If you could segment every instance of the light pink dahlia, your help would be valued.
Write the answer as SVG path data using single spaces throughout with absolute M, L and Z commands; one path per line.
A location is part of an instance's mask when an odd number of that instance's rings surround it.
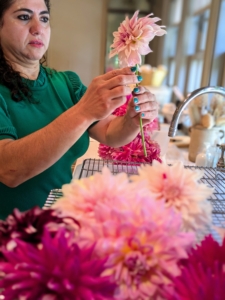
M 150 299 L 154 300 L 162 296 L 162 292 L 168 289 L 173 289 L 173 284 L 169 277 L 175 277 L 180 274 L 180 270 L 177 264 L 179 260 L 187 257 L 187 250 L 192 246 L 195 239 L 194 233 L 181 233 L 181 220 L 180 215 L 176 214 L 172 209 L 165 208 L 164 203 L 153 200 L 148 196 L 143 197 L 135 195 L 137 197 L 132 202 L 125 198 L 123 202 L 116 199 L 113 206 L 99 202 L 96 206 L 94 213 L 94 218 L 87 223 L 80 233 L 80 240 L 81 244 L 88 245 L 96 242 L 95 254 L 101 258 L 108 256 L 107 268 L 104 274 L 111 275 L 112 279 L 117 283 L 119 287 L 116 295 L 116 299 L 125 300 L 137 299 L 141 300 Z M 126 201 L 126 209 L 124 209 L 124 201 Z
M 136 11 L 131 19 L 127 17 L 120 25 L 117 31 L 113 33 L 114 39 L 113 43 L 111 46 L 112 49 L 109 55 L 110 58 L 118 54 L 119 59 L 121 66 L 132 66 L 136 64 L 141 64 L 141 55 L 145 55 L 151 52 L 151 50 L 149 46 L 149 42 L 156 36 L 162 36 L 167 32 L 162 28 L 165 26 L 161 26 L 154 24 L 160 20 L 159 18 L 151 18 L 152 14 L 146 16 L 138 19 L 139 11 Z
M 141 193 L 145 194 L 148 192 L 146 188 L 143 184 L 130 183 L 127 174 L 121 173 L 113 176 L 108 168 L 104 167 L 101 173 L 96 173 L 92 176 L 88 178 L 83 178 L 79 180 L 73 180 L 70 184 L 66 184 L 62 186 L 63 197 L 56 202 L 52 207 L 54 209 L 59 209 L 63 215 L 67 216 L 69 215 L 76 218 L 82 224 L 87 220 L 95 218 L 95 210 L 97 205 L 101 203 L 112 206 L 116 203 L 120 203 L 120 207 L 123 205 L 128 210 L 129 205 L 133 203 L 135 204 L 135 197 L 139 197 Z M 122 166 L 116 166 L 116 168 L 122 168 Z M 129 208 L 132 209 L 133 205 Z
M 106 167 L 101 174 L 97 173 L 90 178 L 86 178 L 79 180 L 75 180 L 70 184 L 63 187 L 64 191 L 64 197 L 53 206 L 57 207 L 67 215 L 76 216 L 81 225 L 80 235 L 77 241 L 79 245 L 88 247 L 95 243 L 95 255 L 100 258 L 109 257 L 104 275 L 110 275 L 119 287 L 115 295 L 116 299 L 126 300 L 137 299 L 141 300 L 150 299 L 156 299 L 160 296 L 162 291 L 173 287 L 170 277 L 180 275 L 179 268 L 177 264 L 179 260 L 187 257 L 187 251 L 192 245 L 195 239 L 194 233 L 181 233 L 181 219 L 180 215 L 174 212 L 173 208 L 166 208 L 163 201 L 158 202 L 150 197 L 146 181 L 138 182 L 130 182 L 126 174 L 121 173 L 117 175 L 112 175 Z
M 174 207 L 177 212 L 181 213 L 183 221 L 183 230 L 203 230 L 207 225 L 211 225 L 211 213 L 212 209 L 211 204 L 207 199 L 212 195 L 213 189 L 202 183 L 199 182 L 203 175 L 202 171 L 196 170 L 185 169 L 181 162 L 177 162 L 173 166 L 169 166 L 166 164 L 160 164 L 156 162 L 151 166 L 142 166 L 139 170 L 139 175 L 131 177 L 133 181 L 141 181 L 146 180 L 148 183 L 148 188 L 151 196 L 155 199 L 165 201 L 167 207 Z
M 190 252 L 187 260 L 184 260 L 181 266 L 181 275 L 173 279 L 175 287 L 175 291 L 165 294 L 167 300 L 225 300 L 225 238 L 220 246 L 211 236 L 207 236 L 202 243 Z
M 18 240 L 14 240 L 14 247 L 4 250 L 3 254 L 6 262 L 0 262 L 0 286 L 2 299 L 13 300 L 18 299 L 29 300 L 33 299 L 54 300 L 69 300 L 73 299 L 82 300 L 86 299 L 105 300 L 112 300 L 116 285 L 106 276 L 102 276 L 102 273 L 105 269 L 105 260 L 93 258 L 93 247 L 86 249 L 80 249 L 77 244 L 72 243 L 70 234 L 61 228 L 53 239 L 46 230 L 42 240 L 42 247 L 38 248 L 31 244 Z

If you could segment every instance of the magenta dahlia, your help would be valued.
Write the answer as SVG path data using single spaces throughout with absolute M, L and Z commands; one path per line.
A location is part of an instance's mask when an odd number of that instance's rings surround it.
M 78 228 L 79 224 L 75 219 L 71 218 L 65 218 L 60 216 L 60 212 L 51 209 L 45 210 L 38 207 L 35 207 L 25 212 L 20 212 L 18 209 L 14 209 L 11 215 L 8 216 L 5 221 L 0 220 L 0 249 L 5 246 L 9 241 L 14 239 L 21 240 L 34 244 L 40 243 L 44 230 L 44 229 L 48 229 L 53 236 L 57 232 L 59 228 L 63 227 L 70 231 L 70 229 L 74 231 L 74 227 Z M 73 230 L 72 228 L 70 225 L 73 225 Z
M 82 300 L 87 299 L 100 300 L 113 299 L 114 291 L 116 287 L 110 280 L 108 276 L 100 276 L 105 269 L 105 263 L 106 259 L 97 259 L 93 257 L 94 246 L 87 249 L 81 249 L 73 241 L 72 234 L 62 228 L 58 231 L 54 237 L 46 230 L 43 235 L 42 242 L 42 247 L 38 247 L 20 240 L 14 240 L 14 246 L 2 251 L 6 262 L 0 262 L 0 273 L 1 277 L 0 284 L 2 299 L 13 300 L 17 299 L 32 300 L 36 299 L 57 300 L 73 300 L 71 299 Z
M 166 299 L 171 300 L 225 300 L 225 238 L 221 246 L 210 235 L 205 238 L 200 245 L 193 249 L 189 255 L 188 259 L 183 261 L 181 265 L 181 275 L 173 279 L 175 289 L 173 293 L 169 293 L 166 295 Z
M 138 162 L 147 163 L 151 163 L 155 160 L 161 162 L 160 155 L 160 146 L 155 142 L 150 140 L 150 136 L 149 134 L 153 131 L 158 129 L 158 120 L 156 119 L 151 122 L 151 123 L 144 126 L 143 127 L 144 136 L 147 156 L 145 156 L 143 147 L 142 142 L 142 138 L 140 132 L 137 136 L 133 141 L 123 146 L 118 148 L 114 148 L 103 144 L 99 144 L 98 154 L 102 159 L 122 161 Z M 130 101 L 131 97 L 128 97 L 126 103 L 115 110 L 113 114 L 117 116 L 122 116 L 126 113 L 129 101 Z

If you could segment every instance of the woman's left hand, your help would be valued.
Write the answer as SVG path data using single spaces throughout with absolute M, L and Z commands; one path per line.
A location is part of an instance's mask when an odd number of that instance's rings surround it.
M 142 86 L 140 86 L 138 91 L 134 90 L 132 93 L 132 98 L 129 102 L 126 113 L 123 117 L 117 117 L 112 115 L 105 119 L 98 122 L 96 125 L 89 129 L 90 135 L 101 143 L 112 147 L 117 148 L 127 144 L 134 140 L 134 139 L 140 131 L 140 116 L 142 119 L 142 124 L 145 125 L 149 123 L 155 119 L 158 115 L 158 104 L 156 101 L 155 96 Z
M 132 93 L 133 96 L 128 105 L 127 111 L 125 117 L 126 118 L 131 119 L 128 121 L 131 121 L 138 126 L 139 126 L 140 122 L 139 119 L 142 118 L 142 122 L 144 126 L 145 125 L 153 121 L 158 115 L 158 109 L 159 107 L 154 94 L 153 94 L 143 86 L 137 86 Z

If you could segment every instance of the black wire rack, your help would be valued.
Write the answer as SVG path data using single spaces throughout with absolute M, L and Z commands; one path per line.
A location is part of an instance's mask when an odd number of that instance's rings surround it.
M 186 168 L 193 170 L 199 170 L 203 171 L 203 177 L 199 180 L 209 186 L 214 188 L 214 192 L 211 197 L 206 200 L 211 201 L 213 212 L 212 210 L 213 225 L 221 228 L 225 228 L 225 174 L 224 169 L 212 168 L 199 167 L 193 166 L 183 166 Z M 79 179 L 89 177 L 97 173 L 101 173 L 104 166 L 107 166 L 114 175 L 119 173 L 124 172 L 129 175 L 133 175 L 138 174 L 138 167 L 142 165 L 148 163 L 125 162 L 108 160 L 94 159 L 88 159 L 84 160 L 78 177 Z M 56 189 L 51 191 L 45 203 L 44 208 L 48 208 L 59 199 L 62 195 L 62 189 Z M 214 229 L 210 228 L 206 228 L 206 231 L 213 234 L 214 238 L 219 239 L 219 235 Z M 198 235 L 200 239 L 201 236 L 206 234 L 206 232 L 200 232 Z
M 92 159 L 87 159 L 83 161 L 83 162 L 79 176 L 79 179 L 91 176 L 96 173 L 97 173 L 101 172 L 104 166 L 108 167 L 110 169 L 111 173 L 115 175 L 123 172 L 129 175 L 133 175 L 138 174 L 138 167 L 144 164 L 149 164 L 147 163 L 132 162 L 114 161 L 110 160 Z

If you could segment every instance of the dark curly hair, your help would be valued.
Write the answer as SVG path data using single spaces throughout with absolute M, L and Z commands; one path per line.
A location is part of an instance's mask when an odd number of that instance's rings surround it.
M 12 67 L 9 61 L 6 60 L 1 47 L 0 45 L 0 83 L 4 85 L 9 89 L 11 93 L 11 97 L 15 102 L 19 102 L 25 99 L 24 98 L 24 97 L 28 99 L 30 102 L 34 102 L 31 99 L 32 94 L 28 86 L 22 79 L 19 72 L 15 71 Z M 2 26 L 2 23 L 4 14 L 16 0 L 0 0 L 0 26 Z M 44 0 L 44 1 L 49 12 L 50 12 L 50 0 Z M 44 56 L 42 60 L 41 58 L 41 63 L 45 63 L 45 58 Z

